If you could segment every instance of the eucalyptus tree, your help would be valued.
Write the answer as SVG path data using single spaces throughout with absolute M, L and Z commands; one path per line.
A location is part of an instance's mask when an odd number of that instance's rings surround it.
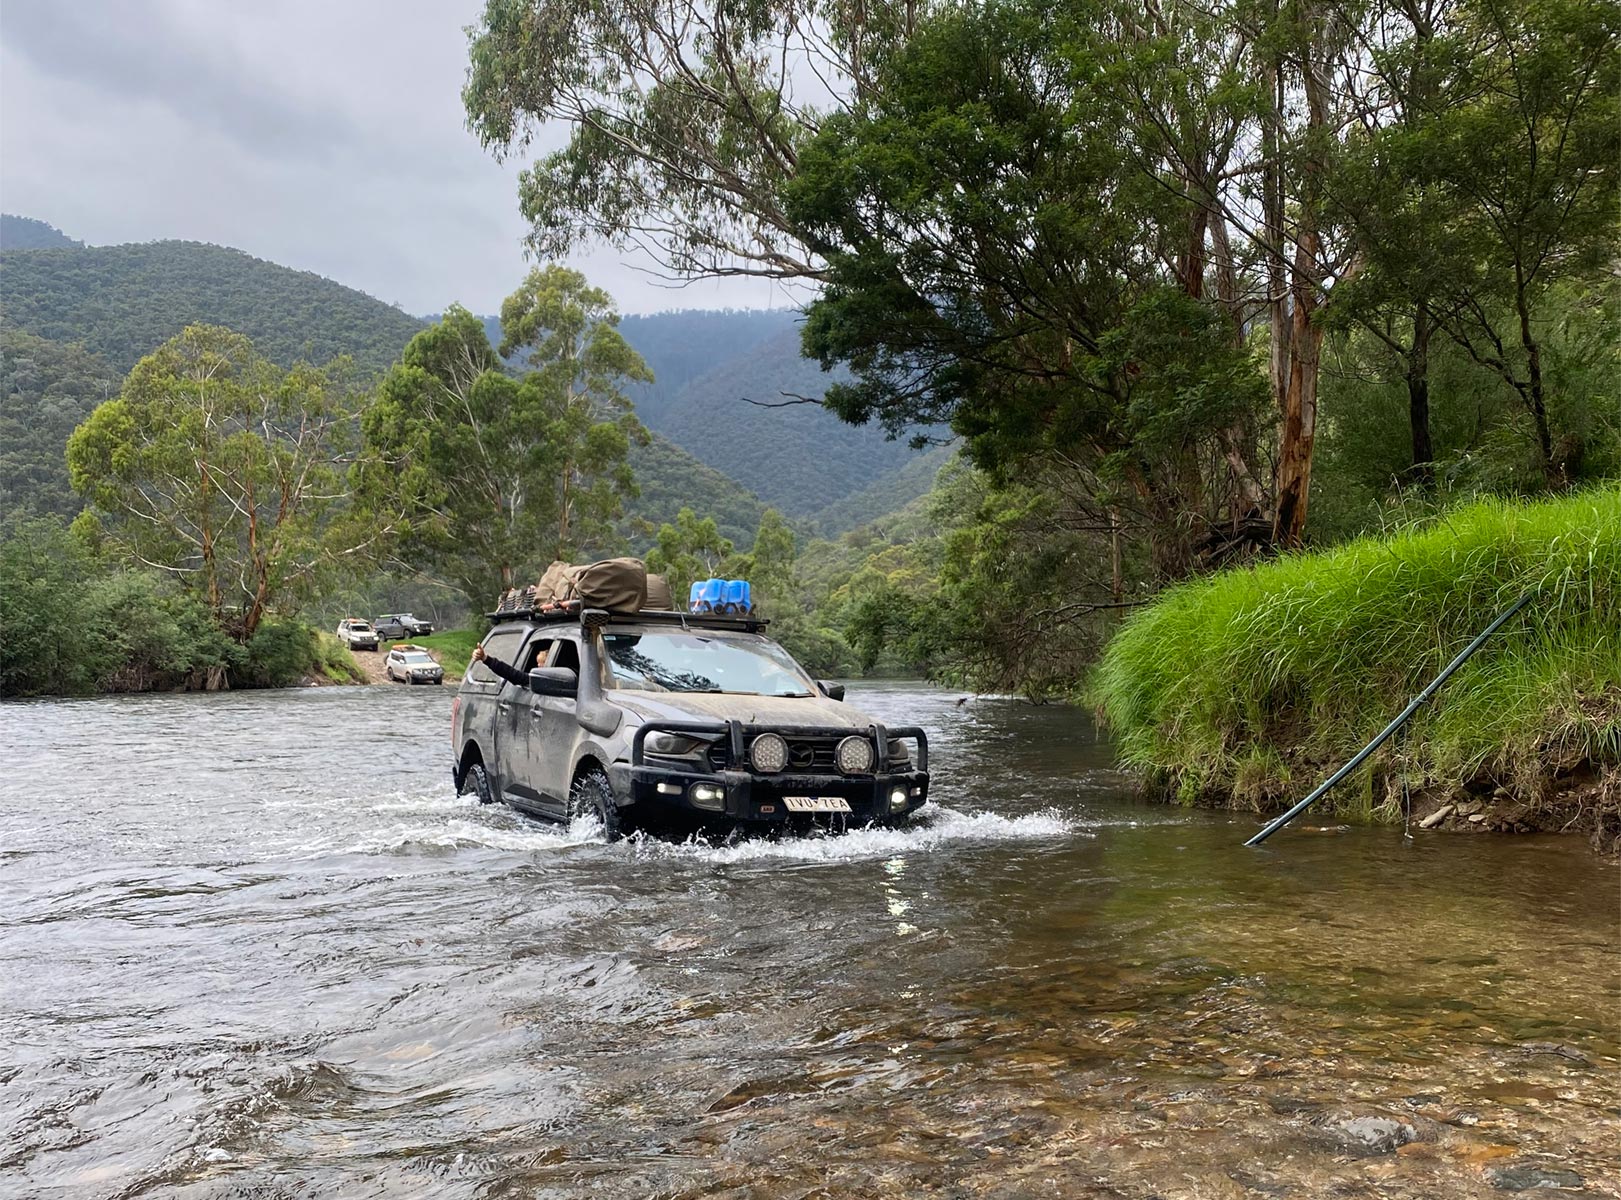
M 759 275 L 788 280 L 816 280 L 821 269 L 783 209 L 782 189 L 796 171 L 800 150 L 830 113 L 841 111 L 868 90 L 887 53 L 908 37 L 932 4 L 925 0 L 488 0 L 473 30 L 464 99 L 472 127 L 487 147 L 501 155 L 524 151 L 545 122 L 567 123 L 568 143 L 527 167 L 520 176 L 520 206 L 532 225 L 530 241 L 540 258 L 558 258 L 589 238 L 643 249 L 675 275 Z
M 1438 318 L 1446 332 L 1470 357 L 1511 386 L 1530 419 L 1543 470 L 1550 485 L 1565 483 L 1580 445 L 1557 446 L 1549 413 L 1548 369 L 1544 357 L 1549 328 L 1563 318 L 1543 308 L 1561 284 L 1613 276 L 1621 184 L 1621 16 L 1613 5 L 1567 0 L 1461 0 L 1449 35 L 1457 66 L 1436 96 L 1422 129 L 1423 177 L 1445 192 L 1455 207 L 1441 230 L 1449 269 L 1442 277 Z
M 114 554 L 173 577 L 205 600 L 217 623 L 245 642 L 269 611 L 298 605 L 346 564 L 367 557 L 393 530 L 387 509 L 359 513 L 350 501 L 350 474 L 355 464 L 354 423 L 365 397 L 345 359 L 319 369 L 302 363 L 284 371 L 259 355 L 246 337 L 219 326 L 190 326 L 135 365 L 117 397 L 98 406 L 68 440 L 67 459 L 72 485 L 88 503 L 76 526 Z
M 647 439 L 623 390 L 627 382 L 652 380 L 650 371 L 617 331 L 618 318 L 607 295 L 570 269 L 551 266 L 534 271 L 502 306 L 504 340 L 498 355 L 478 318 L 457 305 L 411 341 L 362 418 L 366 444 L 373 453 L 363 481 L 365 493 L 401 507 L 406 521 L 393 549 L 396 560 L 426 568 L 458 587 L 476 607 L 549 562 L 611 544 L 613 523 L 636 488 L 627 460 L 630 444 Z M 521 371 L 510 370 L 501 362 L 504 354 L 522 363 Z
M 1354 283 L 1342 316 L 1357 321 L 1402 363 L 1408 391 L 1415 468 L 1429 462 L 1429 366 L 1433 339 L 1443 337 L 1512 391 L 1527 416 L 1544 478 L 1558 484 L 1573 465 L 1571 439 L 1561 448 L 1550 413 L 1545 361 L 1549 329 L 1562 324 L 1570 310 L 1569 290 L 1602 281 L 1614 254 L 1621 153 L 1621 24 L 1613 7 L 1547 0 L 1403 0 L 1369 19 L 1366 83 L 1357 99 L 1361 119 L 1331 178 L 1331 199 L 1350 225 L 1367 269 Z

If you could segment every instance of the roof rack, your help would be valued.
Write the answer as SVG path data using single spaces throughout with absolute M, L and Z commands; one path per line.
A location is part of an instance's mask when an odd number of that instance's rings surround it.
M 757 632 L 769 624 L 768 619 L 751 614 L 690 613 L 671 610 L 606 611 L 597 609 L 585 610 L 577 600 L 561 606 L 504 606 L 486 616 L 493 621 L 524 620 L 538 622 L 579 622 L 595 625 L 610 624 L 651 624 L 734 631 Z M 586 622 L 585 614 L 588 610 L 594 619 Z

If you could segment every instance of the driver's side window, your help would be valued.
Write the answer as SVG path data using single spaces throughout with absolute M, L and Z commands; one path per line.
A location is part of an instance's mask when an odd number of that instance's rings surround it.
M 554 643 L 551 639 L 536 638 L 530 643 L 524 654 L 520 669 L 525 672 L 548 665 L 548 655 Z
M 557 643 L 557 651 L 552 666 L 573 670 L 578 677 L 580 670 L 580 659 L 578 645 L 568 638 L 560 638 Z

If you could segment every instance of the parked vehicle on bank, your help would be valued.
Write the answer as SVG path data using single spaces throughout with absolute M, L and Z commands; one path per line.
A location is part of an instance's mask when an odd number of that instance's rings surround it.
M 351 650 L 376 650 L 380 644 L 376 630 L 367 621 L 351 618 L 340 621 L 336 631 L 337 638 Z
M 431 622 L 415 618 L 411 613 L 381 614 L 372 624 L 381 638 L 388 640 L 396 640 L 408 637 L 426 637 L 434 631 Z
M 444 676 L 443 668 L 423 647 L 408 643 L 401 643 L 390 648 L 385 658 L 385 674 L 388 679 L 410 684 L 423 683 L 442 684 Z
M 527 686 L 504 681 L 480 661 L 471 663 L 452 708 L 453 780 L 459 794 L 470 791 L 486 803 L 500 799 L 530 814 L 562 820 L 591 813 L 613 838 L 632 825 L 689 827 L 708 824 L 760 827 L 827 820 L 836 825 L 898 822 L 926 802 L 929 780 L 926 735 L 914 725 L 892 729 L 843 702 L 843 687 L 813 680 L 755 618 L 660 611 L 610 612 L 575 606 L 572 611 L 522 611 L 505 615 L 482 642 L 486 653 L 524 672 Z

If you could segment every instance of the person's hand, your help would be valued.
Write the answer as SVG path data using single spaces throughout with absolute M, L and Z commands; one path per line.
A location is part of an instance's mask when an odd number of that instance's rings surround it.
M 484 648 L 481 644 L 475 647 L 472 656 L 473 660 L 481 662 L 484 661 L 486 656 Z

